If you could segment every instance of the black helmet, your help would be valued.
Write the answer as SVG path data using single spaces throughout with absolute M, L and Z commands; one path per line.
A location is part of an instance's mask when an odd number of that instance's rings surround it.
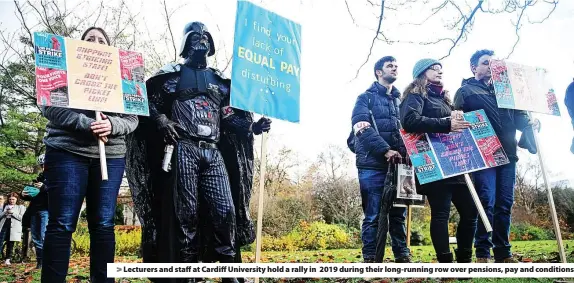
M 183 32 L 184 36 L 182 41 L 180 56 L 182 56 L 183 57 L 186 53 L 186 44 L 189 37 L 193 32 L 200 33 L 204 33 L 207 35 L 210 46 L 210 51 L 209 49 L 208 57 L 214 55 L 215 53 L 215 45 L 213 39 L 211 35 L 208 31 L 206 26 L 203 23 L 199 22 L 189 22 L 185 27 Z

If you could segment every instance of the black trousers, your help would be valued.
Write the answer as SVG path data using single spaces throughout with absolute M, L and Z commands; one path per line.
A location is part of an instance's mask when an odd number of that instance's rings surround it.
M 199 230 L 200 226 L 200 216 L 199 203 L 201 200 L 204 207 L 211 221 L 213 243 L 216 259 L 222 262 L 233 262 L 235 255 L 235 238 L 236 234 L 235 211 L 227 173 L 223 159 L 218 149 L 214 148 L 200 148 L 197 143 L 180 140 L 177 146 L 177 187 L 175 193 L 175 210 L 180 225 L 178 233 L 178 237 L 181 248 L 180 254 L 182 262 L 186 263 L 197 262 L 199 258 L 200 248 Z

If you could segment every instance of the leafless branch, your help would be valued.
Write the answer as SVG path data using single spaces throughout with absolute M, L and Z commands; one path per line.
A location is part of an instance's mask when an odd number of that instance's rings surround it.
M 529 23 L 532 24 L 540 24 L 547 20 L 555 10 L 557 6 L 558 2 L 558 0 L 556 0 L 551 2 L 549 1 L 544 1 L 544 3 L 550 4 L 554 5 L 553 6 L 551 10 L 544 19 L 543 19 L 539 21 L 530 21 L 530 19 L 528 19 Z
M 356 24 L 355 20 L 350 10 L 347 0 L 345 0 L 345 2 L 349 16 L 351 17 L 353 23 Z
M 97 23 L 100 18 L 101 15 L 103 10 L 104 10 L 103 0 L 99 2 L 101 3 L 100 4 L 98 10 L 98 14 L 92 25 L 92 26 L 96 26 Z
M 34 9 L 38 15 L 41 21 L 45 26 L 52 34 L 56 34 L 55 30 L 54 30 L 49 22 L 49 19 L 44 19 L 44 18 L 42 14 L 35 5 L 34 5 L 29 1 L 27 1 L 28 5 Z M 42 5 L 42 2 L 41 3 Z
M 509 59 L 509 58 L 513 53 L 520 39 L 520 35 L 519 32 L 521 25 L 521 21 L 524 14 L 526 10 L 529 6 L 531 6 L 532 1 L 530 0 L 526 0 L 524 5 L 521 9 L 515 28 L 516 40 L 510 52 L 506 57 L 505 59 Z
M 384 14 L 385 5 L 384 4 L 385 0 L 382 0 L 381 6 L 381 10 L 378 24 L 377 31 L 373 39 L 370 47 L 369 52 L 365 61 L 359 68 L 356 73 L 355 79 L 357 78 L 362 67 L 367 63 L 370 58 L 374 44 L 378 37 L 380 32 L 381 32 L 381 26 Z
M 421 22 L 419 23 L 407 23 L 407 24 L 420 26 L 427 22 L 428 20 L 434 16 L 444 8 L 450 1 L 444 1 L 444 2 L 439 5 L 439 6 L 432 9 L 433 12 L 426 18 Z
M 31 42 L 33 42 L 33 38 L 32 33 L 26 22 L 24 15 L 23 9 L 22 8 L 19 4 L 17 0 L 14 0 L 14 3 L 17 10 L 19 16 L 18 18 L 20 22 L 28 34 Z
M 168 30 L 171 38 L 171 42 L 174 50 L 174 62 L 177 61 L 177 50 L 173 34 L 170 21 L 170 17 L 171 17 L 170 13 L 168 13 L 166 1 L 164 0 L 163 0 L 162 5 L 163 3 L 164 13 L 166 14 L 164 14 Z
M 478 4 L 477 5 L 465 21 L 462 27 L 459 35 L 453 43 L 453 44 L 450 48 L 448 54 L 438 60 L 442 60 L 447 57 L 450 56 L 452 51 L 456 46 L 465 33 L 466 31 L 466 27 L 472 20 L 475 14 L 480 8 L 481 7 L 484 0 L 479 0 Z

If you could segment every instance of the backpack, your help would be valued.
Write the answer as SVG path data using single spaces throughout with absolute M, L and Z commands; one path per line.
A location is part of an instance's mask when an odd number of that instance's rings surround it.
M 371 122 L 375 129 L 378 134 L 379 132 L 372 111 L 374 104 L 373 94 L 371 92 L 367 92 L 368 100 L 368 109 L 370 114 L 371 120 Z M 347 144 L 349 148 L 352 152 L 356 154 L 355 149 L 355 137 L 353 128 L 351 128 L 351 131 L 347 139 Z M 400 105 L 400 100 L 397 98 L 395 98 L 394 103 L 394 107 L 398 108 L 399 103 Z

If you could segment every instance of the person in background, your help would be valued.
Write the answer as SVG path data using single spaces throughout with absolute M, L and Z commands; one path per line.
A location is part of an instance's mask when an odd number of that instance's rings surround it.
M 43 141 L 46 145 L 45 162 L 46 187 L 48 187 L 49 217 L 45 235 L 41 277 L 41 282 L 62 283 L 66 280 L 70 256 L 71 239 L 79 218 L 80 210 L 85 197 L 88 227 L 90 236 L 90 282 L 114 282 L 114 278 L 107 278 L 107 263 L 114 263 L 115 249 L 114 218 L 118 193 L 124 173 L 126 148 L 125 137 L 138 126 L 138 116 L 130 115 L 101 113 L 101 121 L 97 121 L 94 111 L 57 107 L 43 107 L 42 112 L 49 122 L 46 127 L 47 134 Z M 110 46 L 109 38 L 102 28 L 90 27 L 81 35 L 81 40 Z M 108 180 L 102 180 L 98 140 L 105 142 Z
M 41 191 L 36 196 L 31 196 L 29 192 L 24 189 L 21 193 L 21 199 L 30 202 L 23 219 L 24 236 L 22 254 L 23 252 L 23 259 L 27 257 L 29 235 L 31 231 L 33 245 L 34 243 L 37 263 L 36 269 L 40 269 L 42 265 L 43 251 L 43 246 L 45 235 L 46 227 L 48 223 L 48 194 L 43 171 L 45 155 L 43 154 L 38 157 L 37 162 L 41 169 L 38 176 L 34 182 L 34 186 Z
M 5 264 L 10 266 L 14 243 L 16 242 L 20 242 L 22 237 L 22 218 L 26 209 L 23 205 L 17 205 L 18 193 L 12 193 L 8 195 L 8 202 L 0 213 L 0 250 L 2 250 L 4 242 L 6 242 L 7 249 L 6 250 L 6 259 Z
M 572 122 L 573 128 L 574 126 L 574 81 L 572 82 L 571 82 L 567 88 L 565 96 L 564 102 L 566 106 L 570 117 Z M 574 152 L 574 138 L 573 138 L 570 150 L 573 154 Z
M 525 111 L 499 108 L 497 103 L 496 96 L 491 79 L 490 61 L 495 52 L 489 50 L 479 50 L 474 53 L 470 59 L 470 67 L 475 77 L 463 80 L 462 85 L 458 90 L 454 99 L 455 109 L 467 112 L 483 109 L 510 161 L 509 164 L 479 171 L 472 173 L 475 188 L 493 230 L 491 234 L 487 232 L 481 220 L 475 238 L 475 246 L 477 262 L 482 263 L 487 263 L 491 257 L 491 249 L 493 250 L 495 263 L 514 263 L 519 262 L 512 257 L 510 239 L 511 212 L 514 200 L 514 190 L 516 179 L 517 146 L 516 135 L 517 130 L 522 132 L 533 131 L 533 124 L 539 125 L 539 121 L 532 122 Z
M 3 208 L 5 204 L 5 199 L 4 195 L 0 195 L 0 209 L 4 209 Z
M 470 127 L 470 123 L 463 120 L 461 111 L 454 111 L 448 91 L 444 90 L 442 79 L 442 65 L 439 61 L 432 59 L 421 59 L 415 65 L 413 71 L 414 81 L 408 85 L 404 92 L 401 107 L 401 122 L 405 131 L 409 133 L 445 133 L 458 132 Z M 477 225 L 477 219 L 478 213 L 463 176 L 457 176 L 421 185 L 416 177 L 417 190 L 419 194 L 426 195 L 431 209 L 430 233 L 437 259 L 439 263 L 450 263 L 454 261 L 453 254 L 450 250 L 449 243 L 448 225 L 450 216 L 451 201 L 461 216 L 456 230 L 457 246 L 455 251 L 457 263 L 470 263 L 472 259 L 472 244 Z M 434 163 L 429 156 L 427 162 Z
M 374 74 L 377 80 L 362 94 L 358 96 L 352 114 L 352 124 L 353 130 L 350 140 L 349 148 L 355 152 L 364 217 L 361 232 L 363 246 L 362 250 L 364 262 L 368 263 L 375 262 L 379 216 L 382 205 L 392 205 L 392 203 L 383 204 L 382 197 L 386 177 L 390 163 L 401 161 L 406 153 L 400 134 L 399 113 L 399 103 L 400 91 L 392 85 L 397 80 L 398 68 L 396 59 L 391 56 L 386 56 L 377 61 L 374 67 Z M 395 261 L 401 263 L 410 262 L 410 251 L 406 244 L 406 209 L 402 207 L 392 207 L 389 211 L 389 230 Z

